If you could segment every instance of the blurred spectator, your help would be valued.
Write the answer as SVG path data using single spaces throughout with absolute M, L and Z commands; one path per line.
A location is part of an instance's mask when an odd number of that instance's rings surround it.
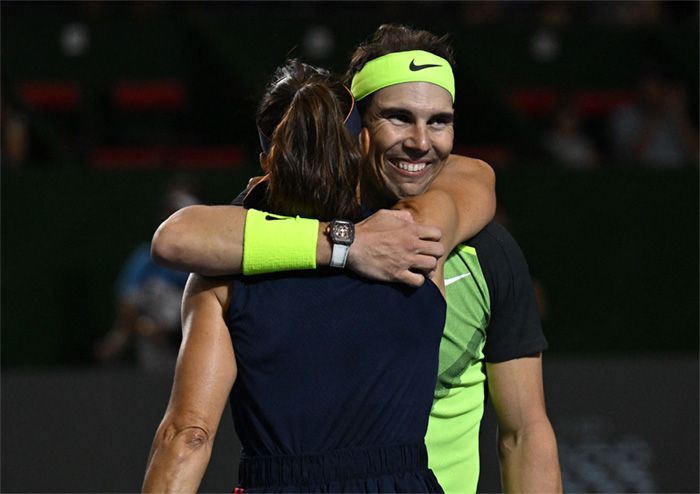
M 599 158 L 599 154 L 594 143 L 581 129 L 580 116 L 572 99 L 567 97 L 556 105 L 552 117 L 551 127 L 545 136 L 544 145 L 551 157 L 567 167 L 573 169 L 589 169 L 596 166 Z
M 28 116 L 18 110 L 9 102 L 3 100 L 2 111 L 2 166 L 9 168 L 19 168 L 25 165 L 28 158 L 29 146 L 30 141 Z
M 95 344 L 95 357 L 104 364 L 113 363 L 124 359 L 125 351 L 132 345 L 138 367 L 145 372 L 166 373 L 173 372 L 181 337 L 180 305 L 188 274 L 167 269 L 159 266 L 152 261 L 150 253 L 150 241 L 137 246 L 124 265 L 116 283 L 116 318 L 109 332 Z M 180 208 L 199 203 L 191 188 L 186 183 L 178 182 L 170 186 L 162 201 L 159 221 L 163 220 Z
M 577 5 L 573 2 L 563 1 L 548 1 L 536 3 L 539 9 L 539 19 L 542 24 L 553 27 L 563 27 L 571 23 L 574 16 L 574 7 Z
M 602 23 L 632 29 L 640 27 L 654 27 L 674 20 L 670 14 L 671 10 L 668 5 L 685 2 L 663 2 L 656 0 L 647 0 L 643 1 L 605 1 L 583 2 L 589 15 L 596 21 Z
M 636 101 L 632 104 L 623 107 L 612 114 L 611 123 L 612 146 L 621 160 L 637 162 L 643 166 L 662 168 L 678 168 L 698 159 L 698 138 L 697 131 L 690 119 L 687 92 L 683 85 L 671 79 L 658 69 L 653 69 L 644 73 L 640 79 Z
M 475 0 L 461 3 L 461 19 L 464 25 L 468 26 L 495 22 L 501 19 L 504 13 L 504 6 L 505 2 L 498 2 L 487 0 Z
M 632 1 L 614 2 L 613 5 L 615 9 L 615 17 L 620 25 L 629 27 L 650 26 L 662 23 L 664 20 L 664 11 L 662 2 L 658 0 L 647 0 L 643 1 Z

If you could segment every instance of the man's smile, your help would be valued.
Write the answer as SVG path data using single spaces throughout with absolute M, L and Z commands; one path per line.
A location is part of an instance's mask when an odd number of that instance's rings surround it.
M 419 177 L 427 173 L 430 167 L 430 162 L 426 161 L 412 161 L 393 159 L 388 161 L 396 171 L 401 174 L 412 177 Z

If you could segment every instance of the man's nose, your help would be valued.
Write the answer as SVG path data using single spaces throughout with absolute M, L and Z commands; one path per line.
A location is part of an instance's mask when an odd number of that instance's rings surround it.
M 424 153 L 430 150 L 430 139 L 427 127 L 423 124 L 417 123 L 411 126 L 410 132 L 405 141 L 406 147 L 415 151 L 419 151 Z

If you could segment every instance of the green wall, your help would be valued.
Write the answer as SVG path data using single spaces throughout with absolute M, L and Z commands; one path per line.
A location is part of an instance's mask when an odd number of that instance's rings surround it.
M 499 202 L 509 217 L 509 226 L 524 250 L 534 274 L 544 288 L 550 309 L 544 325 L 554 353 L 591 353 L 629 351 L 696 351 L 698 344 L 698 171 L 648 172 L 612 168 L 587 174 L 523 166 L 498 175 Z M 158 200 L 172 174 L 165 172 L 124 171 L 107 173 L 75 170 L 2 172 L 2 366 L 89 363 L 93 340 L 108 329 L 113 313 L 113 283 L 126 256 L 135 245 L 149 239 L 155 229 Z M 195 174 L 209 203 L 227 203 L 243 186 L 255 168 Z

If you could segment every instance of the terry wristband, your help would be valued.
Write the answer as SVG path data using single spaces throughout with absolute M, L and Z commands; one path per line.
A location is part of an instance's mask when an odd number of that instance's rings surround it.
M 316 253 L 319 224 L 318 220 L 276 215 L 252 209 L 248 209 L 244 231 L 243 254 L 242 266 L 244 275 L 251 275 L 284 271 L 312 269 L 316 269 Z

